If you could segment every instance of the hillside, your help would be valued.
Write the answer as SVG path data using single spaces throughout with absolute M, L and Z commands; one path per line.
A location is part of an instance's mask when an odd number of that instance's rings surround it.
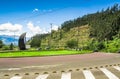
M 84 26 L 77 27 L 69 29 L 71 30 L 66 32 L 61 29 L 61 30 L 56 31 L 52 31 L 52 34 L 47 36 L 46 38 L 42 39 L 41 43 L 41 47 L 43 48 L 49 46 L 50 44 L 50 47 L 55 48 L 64 48 L 66 46 L 66 42 L 72 40 L 72 39 L 78 41 L 79 47 L 80 48 L 84 46 L 86 46 L 87 42 L 90 40 L 89 35 L 89 26 L 88 25 L 84 25 Z M 60 35 L 61 33 L 62 35 Z M 61 36 L 61 38 L 59 37 Z
M 34 38 L 30 41 L 33 42 L 30 44 L 34 46 L 31 47 L 40 47 L 44 49 L 47 47 L 49 47 L 55 49 L 57 48 L 62 49 L 67 48 L 71 48 L 71 47 L 68 46 L 68 42 L 71 41 L 72 45 L 76 44 L 72 48 L 84 48 L 87 50 L 101 51 L 102 50 L 107 51 L 109 50 L 111 52 L 116 52 L 120 50 L 120 43 L 119 45 L 120 39 L 120 6 L 117 4 L 116 4 L 111 7 L 108 7 L 106 10 L 102 9 L 102 10 L 92 14 L 88 14 L 81 17 L 79 17 L 73 20 L 66 21 L 62 24 L 61 25 L 61 29 L 60 27 L 57 31 L 53 31 L 52 29 L 52 32 L 47 34 L 39 34 L 32 37 Z

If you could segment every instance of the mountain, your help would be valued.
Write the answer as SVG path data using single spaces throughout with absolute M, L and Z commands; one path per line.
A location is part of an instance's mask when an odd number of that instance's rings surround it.
M 2 40 L 4 44 L 9 45 L 11 43 L 15 43 L 13 44 L 18 45 L 18 41 L 19 37 L 17 36 L 13 37 L 15 36 L 2 35 L 0 35 L 0 40 Z
M 18 45 L 19 36 L 15 36 L 14 38 L 14 36 L 4 35 L 0 35 L 0 40 L 2 40 L 4 44 L 9 45 L 12 43 L 16 45 Z M 27 41 L 31 38 L 28 37 L 26 37 L 26 41 Z

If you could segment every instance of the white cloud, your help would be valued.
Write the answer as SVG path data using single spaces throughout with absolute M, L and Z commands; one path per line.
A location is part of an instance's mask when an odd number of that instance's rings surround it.
M 55 25 L 52 26 L 52 30 L 53 30 L 57 31 L 59 26 Z
M 19 24 L 6 23 L 2 24 L 0 24 L 0 31 L 4 31 L 15 32 L 21 31 L 23 26 Z
M 18 36 L 21 36 L 19 35 L 23 32 L 22 28 L 23 30 L 23 26 L 19 24 L 13 24 L 9 22 L 7 23 L 0 24 L 0 35 L 7 35 L 11 36 L 12 35 L 13 37 L 14 34 Z
M 27 27 L 23 27 L 23 25 L 19 24 L 13 24 L 9 22 L 7 23 L 0 24 L 0 35 L 6 35 L 13 36 L 15 33 L 16 36 L 20 36 L 22 33 L 27 32 L 26 38 L 27 37 L 31 37 L 36 34 L 41 34 L 50 33 L 51 31 L 50 27 L 49 29 L 44 28 L 46 27 L 41 28 L 40 26 L 36 25 L 33 24 L 35 23 L 29 22 L 27 23 Z M 52 30 L 58 30 L 58 26 L 57 25 L 53 25 Z
M 31 31 L 33 35 L 42 33 L 42 28 L 41 30 L 39 26 L 33 26 L 35 25 L 31 22 L 28 22 L 27 24 L 27 28 Z
M 34 12 L 38 12 L 40 10 L 36 8 L 32 11 Z

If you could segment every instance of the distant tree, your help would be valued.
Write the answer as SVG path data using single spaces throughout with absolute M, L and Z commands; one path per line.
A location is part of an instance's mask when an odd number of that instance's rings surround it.
M 33 38 L 32 36 L 31 44 L 30 42 L 31 47 L 40 47 L 41 45 L 41 38 L 42 40 L 41 36 L 37 35 L 36 34 Z
M 0 40 L 0 48 L 4 47 L 3 46 L 3 42 L 4 41 Z
M 12 42 L 10 45 L 10 50 L 13 50 L 14 46 Z
M 102 41 L 106 39 L 108 40 L 112 40 L 113 38 L 113 36 L 117 35 L 120 30 L 120 10 L 118 4 L 116 4 L 110 8 L 106 8 L 108 9 L 102 11 L 99 13 L 95 13 L 94 16 L 90 16 L 92 15 L 89 16 L 93 19 L 89 22 L 91 27 L 90 30 L 90 37 L 92 35 L 94 37 L 99 41 Z
M 46 37 L 51 35 L 48 33 L 46 34 L 37 34 L 35 35 L 28 41 L 32 48 L 33 47 L 40 47 L 41 45 L 41 41 L 42 39 L 46 40 Z

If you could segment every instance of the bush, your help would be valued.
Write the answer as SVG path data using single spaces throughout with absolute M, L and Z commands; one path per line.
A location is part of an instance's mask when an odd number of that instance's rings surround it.
M 94 49 L 93 52 L 98 52 L 98 49 Z
M 34 38 L 36 37 L 32 38 L 31 43 L 30 42 L 31 47 L 40 47 L 41 45 L 41 39 L 39 38 Z
M 67 42 L 67 47 L 72 48 L 76 48 L 78 44 L 79 43 L 75 40 L 71 40 Z
M 104 49 L 105 47 L 104 42 L 99 42 L 97 45 L 97 49 L 100 50 Z
M 10 50 L 9 47 L 10 46 L 3 46 L 2 50 Z
M 120 50 L 118 50 L 117 53 L 120 53 Z
M 109 41 L 108 42 L 106 46 L 105 51 L 109 52 L 113 52 L 116 53 L 114 52 L 119 52 L 120 46 L 120 39 L 118 37 L 114 37 L 114 39 Z
M 90 50 L 94 50 L 92 51 L 96 52 L 105 48 L 105 45 L 103 41 L 99 42 L 95 40 L 93 40 L 88 43 L 88 47 L 86 47 Z
M 95 40 L 91 40 L 88 44 L 88 48 L 87 46 L 88 50 L 93 50 L 97 49 L 96 46 L 96 41 Z

